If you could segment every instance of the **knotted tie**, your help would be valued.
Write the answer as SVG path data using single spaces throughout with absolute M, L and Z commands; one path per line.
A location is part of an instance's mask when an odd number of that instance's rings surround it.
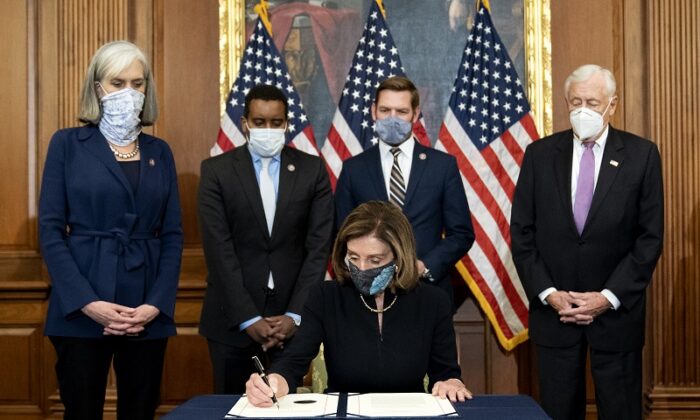
M 578 178 L 573 212 L 576 226 L 580 235 L 582 233 L 592 201 L 594 190 L 595 159 L 593 149 L 595 142 L 591 141 L 582 143 L 585 149 L 580 160 Z
M 390 149 L 394 157 L 393 159 L 393 163 L 390 175 L 390 188 L 389 201 L 400 207 L 403 207 L 405 199 L 406 189 L 401 169 L 399 165 L 398 157 L 401 152 L 400 148 L 394 147 Z

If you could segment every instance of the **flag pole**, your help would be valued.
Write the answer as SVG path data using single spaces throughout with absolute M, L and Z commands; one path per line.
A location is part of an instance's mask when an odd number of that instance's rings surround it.
M 491 12 L 490 7 L 489 0 L 477 0 L 476 4 L 477 12 L 481 4 L 483 4 L 486 9 L 490 12 Z
M 258 15 L 271 37 L 272 36 L 271 21 L 270 23 L 268 12 L 268 0 L 261 0 L 258 4 L 254 6 L 254 10 Z
M 383 4 L 383 0 L 375 0 L 383 17 L 386 18 L 386 14 L 385 9 Z

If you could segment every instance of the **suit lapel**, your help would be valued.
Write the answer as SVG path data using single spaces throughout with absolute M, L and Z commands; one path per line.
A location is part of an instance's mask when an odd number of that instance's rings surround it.
M 134 194 L 132 188 L 117 161 L 114 155 L 109 148 L 107 141 L 97 127 L 87 126 L 82 128 L 79 137 L 85 148 L 103 164 L 129 193 L 131 201 L 132 208 L 134 208 Z
M 288 206 L 297 180 L 298 168 L 298 163 L 293 153 L 285 146 L 281 154 L 278 189 L 278 197 L 273 226 L 273 233 L 276 233 L 276 228 L 281 221 L 281 219 L 285 213 Z
M 409 182 L 407 186 L 406 195 L 404 203 L 404 208 L 407 208 L 421 179 L 428 162 L 426 150 L 427 148 L 416 141 L 415 141 L 409 178 Z
M 386 189 L 386 182 L 383 175 L 380 153 L 378 145 L 367 150 L 368 155 L 365 161 L 366 165 L 366 169 L 370 179 L 369 184 L 375 188 L 376 197 L 381 200 L 387 201 L 388 197 Z
M 554 162 L 554 169 L 559 196 L 562 201 L 562 206 L 569 215 L 570 227 L 574 232 L 578 233 L 573 215 L 573 211 L 571 199 L 571 179 L 573 148 L 573 132 L 569 130 L 561 134 L 557 142 L 557 151 Z
M 247 149 L 247 144 L 239 147 L 230 152 L 233 158 L 233 168 L 249 203 L 251 209 L 258 223 L 259 227 L 263 233 L 266 239 L 270 239 L 259 187 L 251 155 Z
M 599 209 L 616 178 L 624 159 L 623 148 L 624 150 L 624 144 L 617 131 L 610 127 L 608 137 L 602 159 L 599 173 L 591 205 L 584 228 L 584 231 Z
M 162 180 L 162 178 L 150 176 L 150 169 L 158 168 L 161 163 L 159 154 L 154 146 L 152 137 L 141 136 L 139 139 L 140 153 L 139 176 L 138 186 L 135 196 L 136 202 L 141 205 L 148 202 L 148 196 L 152 190 L 151 185 L 146 185 L 153 180 Z

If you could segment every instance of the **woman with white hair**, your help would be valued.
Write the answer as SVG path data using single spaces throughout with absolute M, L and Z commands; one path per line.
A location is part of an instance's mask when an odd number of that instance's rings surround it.
M 49 145 L 43 176 L 39 208 L 39 224 L 41 247 L 52 283 L 45 330 L 57 352 L 56 372 L 66 419 L 98 419 L 102 416 L 108 372 L 113 361 L 117 382 L 117 418 L 152 419 L 157 406 L 167 337 L 175 335 L 174 310 L 182 248 L 182 228 L 175 166 L 171 150 L 164 141 L 141 132 L 143 126 L 153 124 L 158 113 L 151 69 L 142 51 L 131 42 L 117 41 L 103 45 L 95 54 L 87 71 L 81 94 L 79 120 L 86 125 L 56 131 Z

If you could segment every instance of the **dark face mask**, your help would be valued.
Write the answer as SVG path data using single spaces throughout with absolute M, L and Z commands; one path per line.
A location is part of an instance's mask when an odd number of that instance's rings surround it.
M 364 295 L 373 296 L 383 292 L 392 280 L 396 269 L 396 265 L 394 261 L 392 261 L 383 266 L 365 270 L 361 270 L 349 261 L 347 261 L 348 268 L 353 282 L 356 288 Z

